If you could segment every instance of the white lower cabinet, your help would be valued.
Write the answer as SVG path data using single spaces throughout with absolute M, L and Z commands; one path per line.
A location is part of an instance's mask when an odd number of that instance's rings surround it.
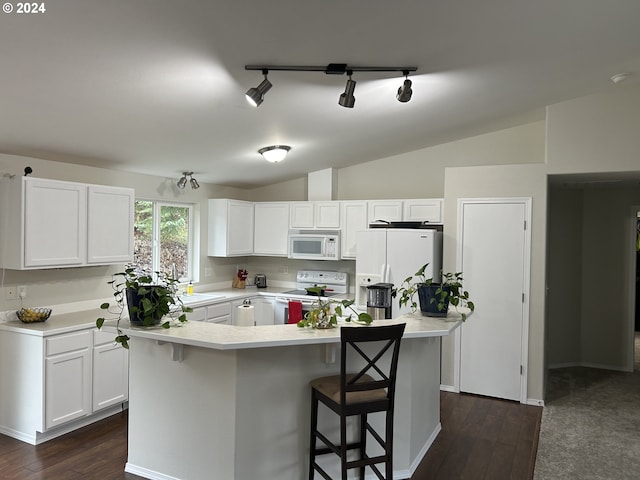
M 93 354 L 92 411 L 97 411 L 110 406 L 126 402 L 128 398 L 129 353 L 127 349 L 122 348 L 120 344 L 114 342 L 114 335 L 103 331 L 93 330 Z
M 117 406 L 128 400 L 128 351 L 114 342 L 115 334 L 99 331 L 92 325 L 83 323 L 74 330 L 64 333 L 49 335 L 36 335 L 8 327 L 0 328 L 0 390 L 2 397 L 0 404 L 0 432 L 30 443 L 36 444 L 81 427 L 110 414 L 117 412 Z
M 256 325 L 273 325 L 275 321 L 274 299 L 267 297 L 257 297 L 250 300 L 254 306 L 254 311 L 255 321 Z
M 92 409 L 91 398 L 92 394 L 91 345 L 91 331 L 90 330 L 59 335 L 46 339 L 45 380 L 45 427 L 49 429 L 65 423 L 90 414 Z
M 218 304 L 210 305 L 206 307 L 207 311 L 207 316 L 206 321 L 213 323 L 227 324 L 231 324 L 231 302 L 226 302 Z

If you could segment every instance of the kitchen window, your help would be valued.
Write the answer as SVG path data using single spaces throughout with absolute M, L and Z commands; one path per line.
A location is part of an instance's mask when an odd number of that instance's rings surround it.
M 135 205 L 134 240 L 134 263 L 143 269 L 163 272 L 172 277 L 175 275 L 181 281 L 193 280 L 193 206 L 190 205 L 142 200 L 136 200 Z

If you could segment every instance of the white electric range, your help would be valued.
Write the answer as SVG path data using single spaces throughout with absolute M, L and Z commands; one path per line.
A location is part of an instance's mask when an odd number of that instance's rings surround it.
M 289 302 L 294 301 L 302 303 L 302 315 L 309 311 L 319 296 L 307 293 L 306 287 L 325 286 L 323 298 L 348 293 L 348 274 L 344 272 L 328 271 L 302 270 L 297 272 L 296 281 L 296 289 L 282 293 L 275 298 L 275 324 L 288 323 L 289 313 Z

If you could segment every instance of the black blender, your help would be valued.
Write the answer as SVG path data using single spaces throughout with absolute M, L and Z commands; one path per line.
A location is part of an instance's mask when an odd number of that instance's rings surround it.
M 392 318 L 392 298 L 393 284 L 389 283 L 378 283 L 367 286 L 367 313 L 375 320 Z

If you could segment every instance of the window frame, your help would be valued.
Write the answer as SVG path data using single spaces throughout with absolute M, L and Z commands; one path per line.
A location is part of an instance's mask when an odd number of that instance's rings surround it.
M 195 259 L 197 255 L 195 251 L 195 227 L 194 223 L 195 213 L 195 205 L 191 203 L 173 202 L 141 198 L 136 198 L 134 203 L 141 202 L 150 202 L 152 205 L 152 236 L 151 240 L 152 262 L 152 271 L 161 271 L 160 260 L 160 233 L 161 211 L 162 207 L 172 207 L 185 208 L 188 210 L 187 249 L 187 270 L 186 275 L 179 278 L 179 283 L 186 283 L 190 281 L 196 281 L 195 276 Z

